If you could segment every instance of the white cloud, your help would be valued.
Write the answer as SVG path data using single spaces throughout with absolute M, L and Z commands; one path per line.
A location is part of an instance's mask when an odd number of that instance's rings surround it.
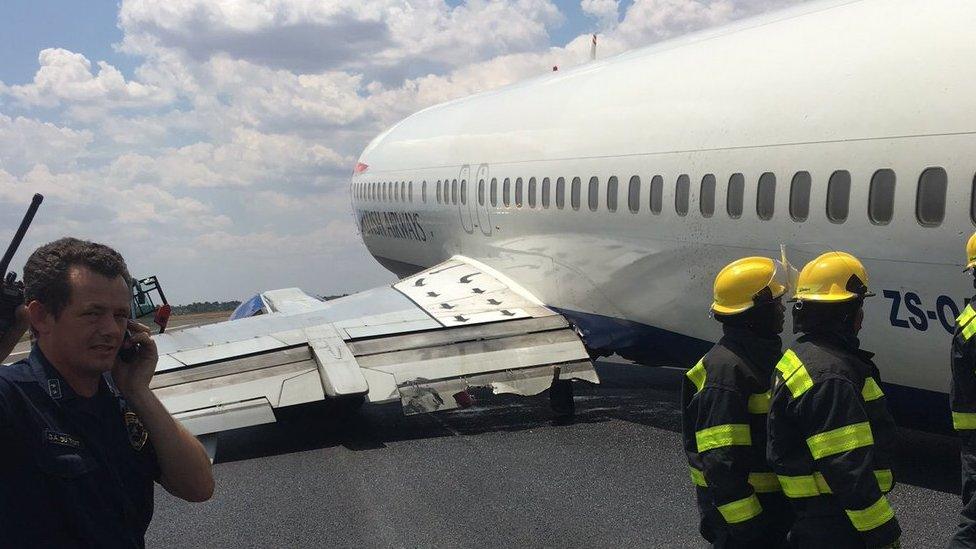
M 83 55 L 59 48 L 48 48 L 41 51 L 38 56 L 40 67 L 29 84 L 0 87 L 0 92 L 11 96 L 24 105 L 46 107 L 56 107 L 67 103 L 79 116 L 112 109 L 147 107 L 163 105 L 173 100 L 172 95 L 157 87 L 134 81 L 127 81 L 116 68 L 102 61 L 98 62 L 98 72 L 93 74 L 91 62 Z
M 618 23 L 619 15 L 619 0 L 581 0 L 581 9 L 588 15 L 598 20 L 602 29 L 607 30 L 612 28 Z
M 687 33 L 723 24 L 728 22 L 789 5 L 799 3 L 805 0 L 636 0 L 627 10 L 623 19 L 613 32 L 614 38 L 623 42 L 627 48 L 633 48 Z
M 20 116 L 13 118 L 0 114 L 0 168 L 9 172 L 20 174 L 39 163 L 61 168 L 76 166 L 78 159 L 85 156 L 87 147 L 93 140 L 93 133 L 88 130 L 77 130 Z
M 218 187 L 249 186 L 259 184 L 282 185 L 300 181 L 304 184 L 323 184 L 330 175 L 349 168 L 354 162 L 353 157 L 344 157 L 326 146 L 291 135 L 270 135 L 240 128 L 235 131 L 231 141 L 221 144 L 202 142 L 166 150 L 156 156 L 136 154 L 122 154 L 110 165 L 109 172 L 114 179 L 137 184 L 160 185 L 167 187 Z
M 456 66 L 502 54 L 538 49 L 548 43 L 548 27 L 562 22 L 561 13 L 550 0 L 471 0 L 463 5 L 452 7 L 442 0 L 366 0 L 359 2 L 324 2 L 316 0 L 271 1 L 261 0 L 185 0 L 177 2 L 157 2 L 150 0 L 126 0 L 121 7 L 119 23 L 125 34 L 123 45 L 124 51 L 145 54 L 161 48 L 175 48 L 185 52 L 192 58 L 203 62 L 218 53 L 272 67 L 307 73 L 329 70 L 370 70 L 380 66 L 395 73 L 403 71 L 406 64 L 418 67 Z M 411 76 L 409 68 L 402 76 Z

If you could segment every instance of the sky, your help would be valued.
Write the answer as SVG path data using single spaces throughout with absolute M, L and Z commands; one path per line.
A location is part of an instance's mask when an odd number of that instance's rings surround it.
M 46 199 L 11 267 L 19 272 L 28 254 L 38 245 L 68 235 L 107 243 L 123 253 L 134 276 L 158 275 L 171 303 L 242 299 L 264 290 L 296 286 L 321 295 L 355 292 L 395 280 L 366 251 L 358 235 L 346 189 L 358 155 L 373 137 L 405 116 L 431 105 L 501 86 L 589 60 L 589 34 L 598 33 L 600 58 L 796 3 L 802 0 L 260 0 L 56 0 L 11 0 L 0 9 L 0 243 L 6 245 L 35 191 Z

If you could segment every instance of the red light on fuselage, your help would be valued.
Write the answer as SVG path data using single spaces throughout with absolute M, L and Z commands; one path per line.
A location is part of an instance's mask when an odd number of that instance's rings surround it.
M 368 168 L 369 167 L 366 163 L 358 162 L 355 167 L 354 172 L 355 174 L 359 174 L 365 172 Z

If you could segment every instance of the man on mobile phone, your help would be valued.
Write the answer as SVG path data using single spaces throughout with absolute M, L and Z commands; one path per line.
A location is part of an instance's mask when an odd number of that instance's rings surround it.
M 202 445 L 174 419 L 148 388 L 159 358 L 148 328 L 130 320 L 130 278 L 123 257 L 105 245 L 65 237 L 36 249 L 24 267 L 26 313 L 36 341 L 28 358 L 0 369 L 0 524 L 4 547 L 144 547 L 144 535 L 153 514 L 153 482 L 159 482 L 169 493 L 191 502 L 210 499 L 214 485 L 209 459 Z M 132 334 L 128 344 L 137 346 L 129 361 L 118 358 L 128 329 Z

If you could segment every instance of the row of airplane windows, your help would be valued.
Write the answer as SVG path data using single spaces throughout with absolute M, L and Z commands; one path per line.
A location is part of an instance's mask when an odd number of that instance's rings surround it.
M 931 227 L 940 225 L 944 219 L 948 178 L 946 171 L 940 167 L 930 167 L 919 175 L 916 197 L 916 219 L 922 226 Z M 501 184 L 501 201 L 505 207 L 550 209 L 551 181 L 547 176 L 538 186 L 536 177 L 529 177 L 525 186 L 523 178 L 515 178 L 513 199 L 511 178 L 505 178 Z M 892 169 L 880 169 L 873 174 L 870 183 L 867 213 L 871 222 L 878 225 L 887 225 L 893 218 L 896 175 Z M 844 223 L 848 218 L 850 207 L 851 173 L 845 170 L 837 170 L 827 179 L 826 216 L 832 223 Z M 359 182 L 354 189 L 357 199 L 372 201 L 414 202 L 413 182 Z M 809 172 L 799 171 L 793 175 L 790 186 L 789 213 L 793 221 L 802 222 L 809 218 L 812 178 Z M 599 177 L 590 177 L 587 187 L 587 208 L 598 212 L 603 194 L 606 209 L 611 212 L 618 211 L 619 181 L 615 175 L 607 180 L 602 194 Z M 774 215 L 777 180 L 773 172 L 765 172 L 757 180 L 756 216 L 763 220 L 771 220 Z M 437 204 L 467 205 L 467 180 L 453 180 L 436 181 L 435 199 Z M 739 219 L 744 211 L 745 177 L 740 172 L 730 175 L 726 192 L 726 213 L 730 218 Z M 713 217 L 715 210 L 717 181 L 714 174 L 706 174 L 700 181 L 698 209 L 704 218 Z M 680 216 L 686 216 L 690 208 L 691 177 L 682 173 L 675 181 L 674 212 Z M 651 178 L 648 209 L 655 215 L 663 211 L 664 178 L 658 174 Z M 629 180 L 627 192 L 628 210 L 633 213 L 639 213 L 642 179 L 635 174 Z M 570 207 L 575 211 L 581 209 L 582 179 L 574 176 L 570 183 Z M 565 209 L 566 178 L 560 177 L 555 180 L 555 208 Z M 492 207 L 498 207 L 499 191 L 498 179 L 492 178 L 488 186 L 488 198 Z M 477 186 L 478 206 L 485 206 L 486 182 L 480 179 Z M 974 178 L 970 212 L 972 220 L 976 224 L 976 178 Z M 422 181 L 420 194 L 422 202 L 427 203 L 427 181 Z M 541 186 L 541 197 L 537 192 Z

